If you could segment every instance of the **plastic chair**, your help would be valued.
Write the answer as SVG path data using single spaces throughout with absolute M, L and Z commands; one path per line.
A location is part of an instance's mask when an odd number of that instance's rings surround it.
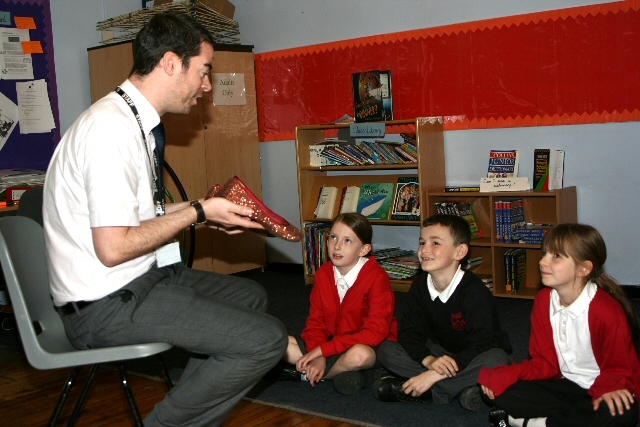
M 75 348 L 67 338 L 62 321 L 53 304 L 49 291 L 49 282 L 43 228 L 31 218 L 18 216 L 0 218 L 0 261 L 8 289 L 20 336 L 28 362 L 34 367 L 41 370 L 73 367 L 48 425 L 54 426 L 75 380 L 83 366 L 92 365 L 91 371 L 69 421 L 68 426 L 74 425 L 95 374 L 100 364 L 110 362 L 118 362 L 121 380 L 137 426 L 142 426 L 142 420 L 127 380 L 124 361 L 159 354 L 171 348 L 169 343 L 152 343 L 83 350 Z M 161 366 L 168 388 L 172 385 L 165 367 Z
M 21 197 L 16 214 L 16 215 L 29 217 L 33 219 L 42 226 L 43 224 L 43 215 L 42 211 L 43 205 L 43 186 L 39 186 L 27 189 Z

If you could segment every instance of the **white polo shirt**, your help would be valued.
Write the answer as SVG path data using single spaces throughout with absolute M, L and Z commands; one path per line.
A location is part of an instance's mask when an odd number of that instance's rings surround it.
M 97 257 L 94 249 L 91 228 L 107 226 L 139 226 L 140 222 L 155 217 L 150 159 L 155 148 L 155 141 L 150 132 L 160 121 L 158 113 L 128 79 L 120 86 L 133 101 L 138 109 L 147 139 L 148 152 L 146 152 L 139 125 L 127 103 L 116 93 L 112 92 L 94 104 L 82 114 L 65 134 L 53 155 L 47 172 L 44 189 L 43 216 L 52 296 L 57 306 L 71 301 L 99 299 L 117 290 L 148 270 L 156 258 L 153 252 L 111 268 L 104 266 Z

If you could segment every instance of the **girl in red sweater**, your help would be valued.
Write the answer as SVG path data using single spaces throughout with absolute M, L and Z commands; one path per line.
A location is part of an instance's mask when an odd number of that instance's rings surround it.
M 292 364 L 314 386 L 324 379 L 333 379 L 335 389 L 344 394 L 356 394 L 364 385 L 373 383 L 373 367 L 376 361 L 375 349 L 383 340 L 397 340 L 397 323 L 394 316 L 395 296 L 391 288 L 389 276 L 373 257 L 365 257 L 371 250 L 372 228 L 367 218 L 358 213 L 345 213 L 337 216 L 332 223 L 327 245 L 329 260 L 317 270 L 310 298 L 310 312 L 300 338 L 289 336 L 289 344 L 283 359 Z
M 562 224 L 554 227 L 545 237 L 542 246 L 543 256 L 539 264 L 544 288 L 536 296 L 531 317 L 530 358 L 521 363 L 481 370 L 478 380 L 486 397 L 496 406 L 490 413 L 490 423 L 495 426 L 581 426 L 635 426 L 638 418 L 638 405 L 636 397 L 640 391 L 639 330 L 635 312 L 620 286 L 602 271 L 606 256 L 606 246 L 600 234 L 591 226 L 580 224 Z

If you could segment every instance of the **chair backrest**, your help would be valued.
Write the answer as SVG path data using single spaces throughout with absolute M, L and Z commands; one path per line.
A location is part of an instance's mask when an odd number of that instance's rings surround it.
M 42 211 L 43 207 L 43 189 L 42 185 L 37 187 L 33 187 L 24 192 L 21 197 L 20 200 L 16 215 L 30 217 L 43 226 L 43 215 Z
M 50 294 L 49 281 L 43 227 L 31 218 L 18 216 L 0 218 L 0 261 L 9 293 L 22 343 L 29 363 L 38 369 L 50 369 L 45 357 L 50 353 L 62 353 L 76 350 L 67 338 L 61 318 L 55 309 Z

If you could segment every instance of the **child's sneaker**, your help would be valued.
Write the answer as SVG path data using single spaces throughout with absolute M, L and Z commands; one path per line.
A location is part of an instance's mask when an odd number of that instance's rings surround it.
M 365 381 L 363 374 L 359 371 L 346 371 L 338 374 L 333 378 L 333 383 L 335 390 L 342 394 L 347 395 L 352 395 L 356 394 L 361 390 L 364 385 Z
M 458 397 L 460 404 L 464 409 L 472 411 L 477 411 L 481 409 L 484 405 L 480 394 L 480 390 L 479 386 L 476 385 L 465 388 Z

